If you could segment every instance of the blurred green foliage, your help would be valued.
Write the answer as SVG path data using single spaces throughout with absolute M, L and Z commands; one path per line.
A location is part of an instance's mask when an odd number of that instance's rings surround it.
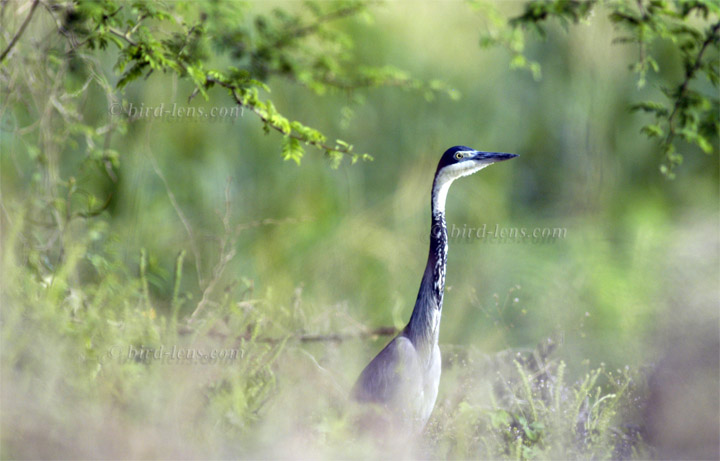
M 372 4 L 361 2 L 279 3 L 231 2 L 7 2 L 2 5 L 0 140 L 3 457 L 70 457 L 348 457 L 348 442 L 379 456 L 370 440 L 356 439 L 354 423 L 342 410 L 353 379 L 388 338 L 377 334 L 401 327 L 409 315 L 426 258 L 430 184 L 439 154 L 453 144 L 521 154 L 512 164 L 494 167 L 454 185 L 447 205 L 451 238 L 441 342 L 446 366 L 437 407 L 419 456 L 532 458 L 647 457 L 650 449 L 628 422 L 642 422 L 644 368 L 662 357 L 678 337 L 698 350 L 707 343 L 706 326 L 718 324 L 718 192 L 717 81 L 716 4 L 701 2 L 488 2 L 479 12 L 464 3 Z M 174 348 L 239 351 L 239 358 L 205 364 L 137 357 Z M 714 430 L 716 400 L 709 399 L 675 417 Z M 658 155 L 671 144 L 686 155 L 672 182 L 657 173 Z M 478 232 L 495 228 L 560 231 L 559 237 L 505 238 Z M 563 339 L 553 357 L 514 353 L 555 334 Z M 712 376 L 685 393 L 695 396 L 718 387 Z M 660 126 L 660 150 L 639 133 L 655 134 Z M 355 163 L 357 152 L 371 152 L 376 161 Z M 529 66 L 542 80 L 507 69 Z M 635 46 L 612 43 L 620 29 Z M 307 143 L 330 156 L 303 155 Z M 545 40 L 531 41 L 525 31 L 538 29 Z M 509 45 L 512 55 L 478 42 Z M 690 370 L 696 361 L 692 353 L 682 356 Z M 650 116 L 628 111 L 634 104 Z

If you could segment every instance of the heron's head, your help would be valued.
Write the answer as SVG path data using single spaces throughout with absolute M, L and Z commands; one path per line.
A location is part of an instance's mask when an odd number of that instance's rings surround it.
M 470 175 L 493 163 L 513 158 L 518 156 L 514 154 L 478 151 L 465 146 L 454 146 L 445 151 L 441 158 L 436 172 L 436 176 L 442 176 L 446 180 L 452 181 L 460 177 Z
M 444 206 L 445 200 L 449 187 L 455 179 L 475 173 L 493 163 L 510 159 L 518 156 L 514 154 L 478 151 L 465 146 L 454 146 L 444 152 L 438 165 L 435 177 L 433 196 L 434 196 L 434 209 L 444 211 Z

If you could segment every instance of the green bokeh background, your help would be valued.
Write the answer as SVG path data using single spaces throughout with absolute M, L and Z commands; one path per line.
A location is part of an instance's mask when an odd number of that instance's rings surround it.
M 689 145 L 680 146 L 686 158 L 673 181 L 661 176 L 659 146 L 638 132 L 649 119 L 629 111 L 631 103 L 661 97 L 659 84 L 680 81 L 684 70 L 671 47 L 657 44 L 661 74 L 650 74 L 647 86 L 638 89 L 636 76 L 628 70 L 638 51 L 635 47 L 611 43 L 617 32 L 601 13 L 586 23 L 568 28 L 550 27 L 547 40 L 528 43 L 527 55 L 542 64 L 542 79 L 536 82 L 528 72 L 510 70 L 506 51 L 479 47 L 484 15 L 461 2 L 399 2 L 373 7 L 374 22 L 344 20 L 339 23 L 354 37 L 357 65 L 394 65 L 421 79 L 445 81 L 462 93 L 458 102 L 440 94 L 429 100 L 416 91 L 393 88 L 359 91 L 365 101 L 358 106 L 348 94 L 317 95 L 284 79 L 271 79 L 271 98 L 280 112 L 335 137 L 353 142 L 356 151 L 372 154 L 374 162 L 343 163 L 335 170 L 321 153 L 309 147 L 301 165 L 281 160 L 279 134 L 265 134 L 254 114 L 211 121 L 144 118 L 130 123 L 127 135 L 114 135 L 112 147 L 121 153 L 117 184 L 99 180 L 98 172 L 77 170 L 82 154 L 71 146 L 63 146 L 61 177 L 75 177 L 79 186 L 113 196 L 104 218 L 114 236 L 102 245 L 135 268 L 142 248 L 147 250 L 151 298 L 161 314 L 166 313 L 173 288 L 173 266 L 179 250 L 187 250 L 182 291 L 187 298 L 180 314 L 191 314 L 200 296 L 189 238 L 152 163 L 154 159 L 195 233 L 204 271 L 209 271 L 217 257 L 217 236 L 222 235 L 226 187 L 228 183 L 232 226 L 238 226 L 235 257 L 225 271 L 221 287 L 236 280 L 239 291 L 249 284 L 271 322 L 276 309 L 290 309 L 301 288 L 305 333 L 325 334 L 352 330 L 356 325 L 402 327 L 409 317 L 426 260 L 430 219 L 430 189 L 437 160 L 447 147 L 462 144 L 481 150 L 511 152 L 521 156 L 456 182 L 448 195 L 447 218 L 449 228 L 564 228 L 564 238 L 520 242 L 452 239 L 449 251 L 441 345 L 471 345 L 485 352 L 530 347 L 559 332 L 566 343 L 560 352 L 572 370 L 603 362 L 613 367 L 650 365 L 665 352 L 668 337 L 695 338 L 704 326 L 718 326 L 718 145 L 710 156 Z M 192 87 L 164 74 L 134 81 L 126 89 L 127 100 L 138 106 L 233 107 L 225 91 L 213 89 L 207 102 L 198 97 L 187 103 Z M 33 166 L 16 137 L 2 136 L 1 172 L 3 200 L 18 200 L 28 193 Z M 345 369 L 333 371 L 349 387 L 365 363 L 384 345 L 388 338 L 339 345 L 347 357 Z M 102 121 L 112 116 L 102 91 L 90 86 L 85 115 Z M 253 11 L 299 7 L 295 2 L 252 3 Z M 112 48 L 100 55 L 109 76 L 116 57 Z M 507 15 L 521 11 L 521 2 L 503 2 L 500 7 Z M 329 346 L 316 344 L 303 346 L 316 353 Z

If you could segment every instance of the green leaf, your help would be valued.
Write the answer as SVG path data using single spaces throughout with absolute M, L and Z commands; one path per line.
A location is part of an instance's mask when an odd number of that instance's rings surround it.
M 659 116 L 664 116 L 668 114 L 668 111 L 663 104 L 653 101 L 646 101 L 631 105 L 630 109 L 634 112 L 639 111 L 654 113 Z
M 292 160 L 299 166 L 302 158 L 304 154 L 304 150 L 299 141 L 292 137 L 286 136 L 283 143 L 282 156 L 285 161 Z
M 641 128 L 640 132 L 650 137 L 661 137 L 665 134 L 664 133 L 662 129 L 659 125 L 655 124 L 650 124 L 652 125 L 646 125 Z

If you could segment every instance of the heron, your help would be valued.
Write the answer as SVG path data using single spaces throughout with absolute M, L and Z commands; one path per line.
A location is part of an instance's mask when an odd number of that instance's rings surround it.
M 443 301 L 448 244 L 445 210 L 447 194 L 452 183 L 457 179 L 477 172 L 493 163 L 514 158 L 516 154 L 478 151 L 465 146 L 454 146 L 444 152 L 437 166 L 431 191 L 431 222 L 429 254 L 414 307 L 409 322 L 375 357 L 362 371 L 351 393 L 353 400 L 378 404 L 386 410 L 391 422 L 400 430 L 417 434 L 424 428 L 435 406 L 441 373 L 441 357 L 438 341 Z

